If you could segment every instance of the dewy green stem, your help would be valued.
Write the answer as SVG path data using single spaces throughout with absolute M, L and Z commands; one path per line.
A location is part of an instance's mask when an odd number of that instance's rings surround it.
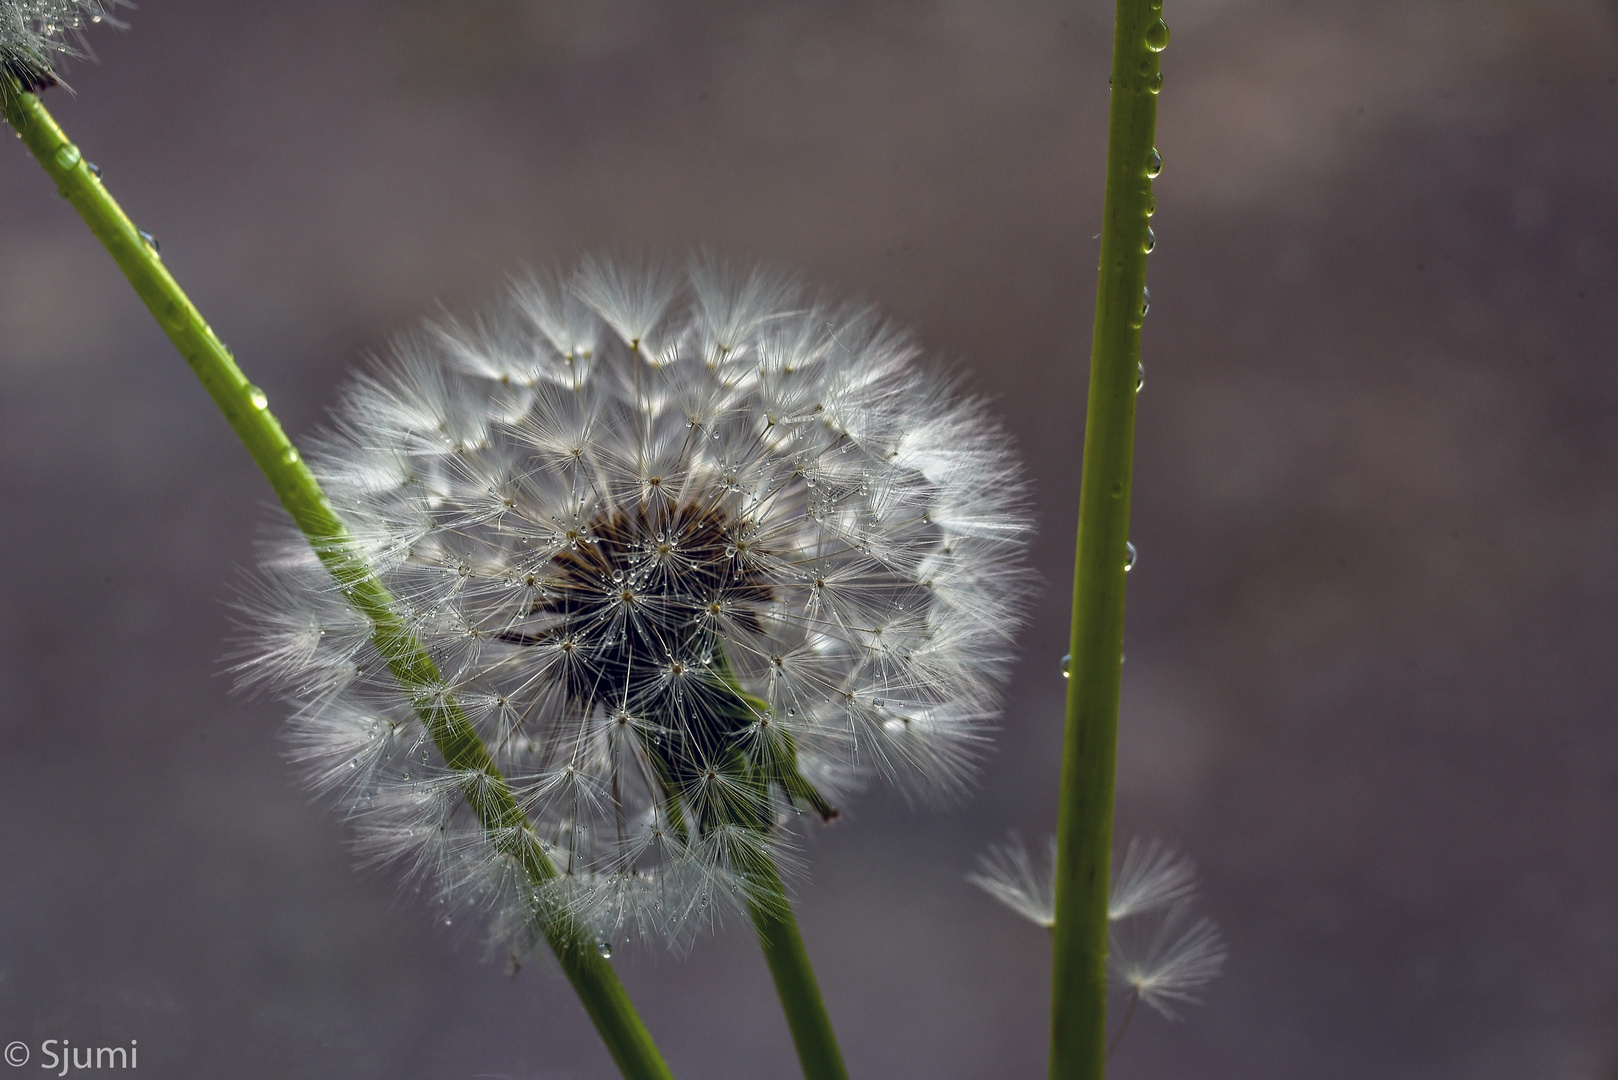
M 255 387 L 250 384 L 229 353 L 163 265 L 154 246 L 140 234 L 36 96 L 0 74 L 0 111 L 105 247 L 218 406 L 353 607 L 372 621 L 374 641 L 396 679 L 417 701 L 417 710 L 449 769 L 483 776 L 466 783 L 466 794 L 488 833 L 501 838 L 532 830 L 474 728 L 448 692 L 435 664 L 396 610 L 389 591 L 370 569 L 308 468 Z M 547 911 L 544 931 L 562 967 L 623 1074 L 632 1080 L 669 1080 L 672 1076 L 609 963 L 597 953 L 591 935 L 564 911 Z M 519 859 L 536 890 L 557 873 L 538 845 L 507 840 L 499 845 Z
M 754 892 L 749 898 L 749 911 L 778 994 L 806 1080 L 846 1080 L 848 1075 L 804 945 L 778 873 L 767 862 L 755 872 Z
M 1135 408 L 1148 243 L 1148 219 L 1155 209 L 1151 178 L 1157 171 L 1154 143 L 1160 55 L 1169 34 L 1161 18 L 1162 0 L 1117 0 L 1105 194 L 1082 472 L 1058 831 L 1050 1075 L 1055 1080 L 1096 1080 L 1104 1075 L 1107 1045 L 1106 998 L 1107 903 L 1112 841 L 1114 787 Z

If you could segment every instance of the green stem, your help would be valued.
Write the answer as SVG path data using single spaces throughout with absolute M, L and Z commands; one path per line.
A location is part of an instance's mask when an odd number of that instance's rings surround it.
M 1093 1080 L 1104 1075 L 1107 1045 L 1106 996 L 1107 899 L 1110 863 L 1135 404 L 1146 265 L 1147 220 L 1155 208 L 1151 181 L 1160 53 L 1168 38 L 1159 0 L 1117 0 L 1106 183 L 1082 473 L 1058 832 L 1050 1076 L 1062 1080 Z
M 466 774 L 465 795 L 497 848 L 519 861 L 536 892 L 557 873 L 476 731 L 448 693 L 437 667 L 395 608 L 393 597 L 367 564 L 306 464 L 266 405 L 264 394 L 252 385 L 147 242 L 90 169 L 78 148 L 69 142 L 36 95 L 24 92 L 10 77 L 0 76 L 0 111 L 109 253 L 220 409 L 351 604 L 373 623 L 373 640 L 399 685 L 413 698 L 417 712 L 449 768 Z M 546 938 L 622 1073 L 633 1080 L 670 1080 L 671 1075 L 610 965 L 597 953 L 590 933 L 565 911 L 547 911 L 543 922 Z
M 776 869 L 767 862 L 755 871 L 748 909 L 780 999 L 806 1080 L 847 1080 L 847 1073 L 825 1005 L 789 902 Z

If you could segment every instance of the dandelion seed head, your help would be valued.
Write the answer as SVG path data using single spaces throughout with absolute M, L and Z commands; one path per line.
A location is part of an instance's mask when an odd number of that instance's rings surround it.
M 986 743 L 1029 583 L 1022 556 L 1029 525 L 1020 466 L 985 409 L 919 363 L 915 343 L 868 309 L 812 297 L 791 279 L 703 256 L 679 274 L 665 265 L 587 260 L 571 278 L 517 282 L 504 303 L 472 320 L 446 320 L 408 337 L 354 383 L 308 460 L 445 681 L 426 696 L 403 693 L 318 564 L 295 537 L 270 552 L 249 602 L 255 644 L 237 668 L 244 681 L 271 686 L 293 703 L 293 754 L 319 789 L 336 792 L 368 857 L 400 861 L 442 900 L 484 907 L 497 934 L 516 948 L 550 912 L 566 911 L 609 947 L 638 937 L 676 941 L 759 896 L 769 866 L 791 861 L 790 821 L 833 818 L 848 795 L 878 777 L 924 800 L 959 792 Z M 559 876 L 541 888 L 512 871 L 519 840 L 495 841 L 469 807 L 484 779 L 444 767 L 417 714 L 454 705 L 477 730 Z
M 57 62 L 63 57 L 76 58 L 88 55 L 88 47 L 83 36 L 84 29 L 92 24 L 107 23 L 120 26 L 112 15 L 118 7 L 133 7 L 127 0 L 0 0 L 0 76 L 10 75 L 28 92 L 43 89 L 58 83 Z

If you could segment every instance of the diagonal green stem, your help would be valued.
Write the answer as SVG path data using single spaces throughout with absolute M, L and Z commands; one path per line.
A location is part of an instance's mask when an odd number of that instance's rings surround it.
M 518 861 L 537 894 L 557 873 L 473 726 L 449 694 L 435 664 L 397 612 L 390 592 L 370 569 L 314 477 L 257 390 L 165 268 L 152 244 L 147 242 L 89 168 L 78 148 L 69 142 L 36 95 L 23 92 L 11 77 L 0 74 L 0 111 L 102 243 L 220 409 L 351 604 L 372 622 L 374 642 L 401 687 L 406 690 L 448 767 L 468 775 L 464 791 L 495 846 Z M 609 963 L 597 953 L 590 933 L 564 910 L 544 911 L 544 932 L 560 964 L 623 1074 L 632 1080 L 669 1080 L 672 1076 Z
M 766 862 L 755 870 L 747 906 L 778 993 L 800 1061 L 805 1080 L 847 1080 L 847 1072 L 803 942 L 776 867 Z
M 1160 53 L 1168 38 L 1160 17 L 1163 0 L 1117 0 L 1105 197 L 1082 472 L 1058 831 L 1050 1075 L 1057 1080 L 1099 1080 L 1105 1071 L 1107 913 L 1124 615 L 1126 557 L 1136 393 L 1146 269 L 1147 220 L 1155 208 L 1151 185 Z

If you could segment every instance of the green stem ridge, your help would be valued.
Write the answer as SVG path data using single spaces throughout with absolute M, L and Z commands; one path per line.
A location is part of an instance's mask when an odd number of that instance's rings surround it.
M 110 254 L 221 411 L 352 606 L 371 621 L 373 641 L 397 681 L 413 697 L 417 711 L 448 767 L 467 776 L 462 789 L 496 848 L 519 861 L 536 895 L 557 873 L 478 734 L 449 693 L 435 664 L 395 607 L 392 595 L 373 571 L 265 401 L 161 262 L 159 255 L 117 204 L 35 94 L 24 92 L 11 77 L 0 75 L 0 111 Z M 671 1074 L 609 963 L 596 951 L 593 936 L 569 912 L 545 906 L 543 930 L 561 966 L 624 1076 L 633 1080 L 671 1080 Z
M 748 908 L 781 1003 L 806 1080 L 846 1080 L 848 1075 L 799 930 L 777 871 L 766 861 L 751 873 Z
M 1148 219 L 1155 208 L 1151 182 L 1160 54 L 1167 41 L 1160 0 L 1117 0 L 1106 183 L 1081 485 L 1058 831 L 1050 1076 L 1062 1080 L 1096 1080 L 1104 1075 L 1107 1048 L 1106 1003 L 1107 902 L 1111 856 L 1115 765 L 1124 622 L 1125 572 L 1137 379 L 1144 297 Z

